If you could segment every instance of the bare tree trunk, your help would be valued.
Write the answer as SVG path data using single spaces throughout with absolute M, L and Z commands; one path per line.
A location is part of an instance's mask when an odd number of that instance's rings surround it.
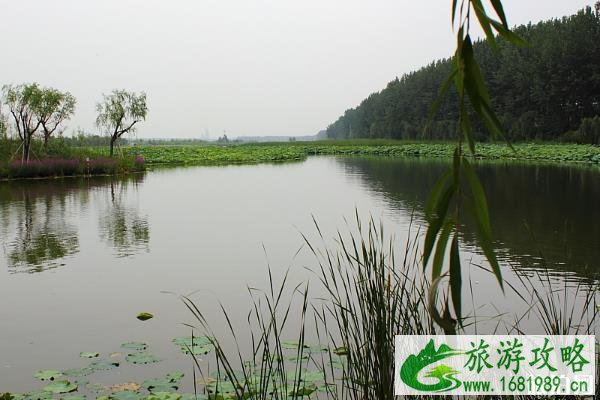
M 24 139 L 23 144 L 23 154 L 22 161 L 23 163 L 27 163 L 29 161 L 30 155 L 31 137 L 28 137 L 26 133 L 25 141 Z
M 110 144 L 110 153 L 109 151 L 110 157 L 113 157 L 114 151 L 114 143 L 116 139 L 113 137 L 111 137 Z

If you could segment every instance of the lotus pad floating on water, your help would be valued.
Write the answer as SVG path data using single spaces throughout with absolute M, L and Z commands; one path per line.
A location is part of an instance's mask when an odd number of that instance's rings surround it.
M 143 351 L 147 349 L 147 344 L 142 342 L 129 342 L 121 344 L 121 348 L 122 348 L 135 351 Z
M 128 382 L 126 383 L 114 385 L 110 388 L 113 392 L 128 391 L 135 392 L 139 390 L 141 386 L 137 383 L 133 382 Z
M 196 345 L 188 347 L 183 347 L 185 346 L 180 347 L 181 351 L 185 354 L 202 355 L 208 354 L 214 350 L 214 346 L 212 344 L 208 344 L 206 345 Z
M 85 367 L 81 368 L 76 368 L 70 369 L 63 371 L 63 374 L 68 376 L 75 377 L 79 377 L 86 376 L 91 374 L 95 371 L 94 370 L 88 367 Z
M 298 376 L 297 371 L 291 371 L 287 372 L 286 377 L 287 375 L 288 380 L 292 381 L 297 380 L 304 382 L 312 383 L 324 381 L 325 378 L 323 372 L 319 371 L 302 370 Z M 299 375 L 299 380 L 298 378 Z
M 133 391 L 126 390 L 122 391 L 119 391 L 114 393 L 109 396 L 109 399 L 114 400 L 141 400 L 145 397 L 143 394 Z
M 314 392 L 318 389 L 317 388 L 316 385 L 312 384 L 309 385 L 300 387 L 295 390 L 294 389 L 290 390 L 289 395 L 293 398 L 295 398 L 305 396 L 309 396 Z
M 129 354 L 126 358 L 126 362 L 127 361 L 134 364 L 150 364 L 155 363 L 161 361 L 159 358 L 149 353 L 145 352 L 136 352 L 138 353 L 133 353 Z
M 167 378 L 152 378 L 154 379 L 149 379 L 143 382 L 141 386 L 147 390 L 154 393 L 157 392 L 171 392 L 169 391 L 177 390 L 179 386 L 178 382 L 171 380 Z
M 85 386 L 88 391 L 98 394 L 105 394 L 110 392 L 109 388 L 99 384 L 95 383 L 89 383 Z
M 59 377 L 60 377 L 64 374 L 62 372 L 54 370 L 40 370 L 40 371 L 35 372 L 34 377 L 43 381 L 52 381 Z
M 52 399 L 53 395 L 51 392 L 45 391 L 41 390 L 43 391 L 36 391 L 30 392 L 23 394 L 20 400 L 43 400 Z
M 182 396 L 181 395 L 181 394 L 170 392 L 156 392 L 147 397 L 147 400 L 180 400 Z
M 193 337 L 179 337 L 172 339 L 172 342 L 180 346 L 184 346 L 201 345 L 211 344 L 211 339 L 205 336 L 195 336 Z
M 207 354 L 214 350 L 214 346 L 211 342 L 210 338 L 203 336 L 197 337 L 183 337 L 175 338 L 172 340 L 174 344 L 178 345 L 183 353 L 186 354 L 200 355 Z
M 297 350 L 300 346 L 300 344 L 298 342 L 294 341 L 287 341 L 287 340 L 281 342 L 281 347 L 284 349 Z M 304 344 L 304 348 L 309 348 L 309 346 L 305 345 Z
M 100 356 L 100 353 L 96 352 L 81 352 L 80 355 L 80 357 L 85 358 L 96 358 Z
M 59 399 L 62 400 L 86 400 L 86 396 L 82 395 L 71 395 L 69 396 L 63 396 Z
M 44 391 L 53 393 L 57 394 L 68 393 L 75 391 L 78 387 L 77 385 L 66 380 L 59 381 L 55 381 L 49 384 L 43 388 Z
M 146 312 L 141 312 L 143 313 L 139 313 L 136 318 L 139 320 L 144 321 L 151 319 L 154 317 L 153 314 Z
M 208 400 L 209 398 L 209 396 L 205 394 L 182 394 L 180 400 Z
M 101 360 L 93 362 L 89 365 L 90 369 L 94 371 L 104 371 L 113 369 L 117 367 L 119 367 L 120 363 L 118 362 L 107 360 Z
M 180 372 L 171 372 L 166 375 L 166 377 L 169 381 L 173 382 L 177 382 L 181 380 L 184 376 L 184 373 Z
M 226 397 L 230 397 L 235 395 L 236 391 L 236 387 L 232 382 L 228 381 L 219 381 L 208 384 L 205 387 L 207 391 L 212 394 L 217 394 Z

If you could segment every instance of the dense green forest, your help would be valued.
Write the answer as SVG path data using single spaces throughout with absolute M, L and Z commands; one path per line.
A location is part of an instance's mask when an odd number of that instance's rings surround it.
M 589 7 L 572 16 L 516 27 L 514 31 L 529 43 L 528 47 L 517 47 L 499 38 L 499 51 L 494 51 L 487 42 L 481 41 L 475 44 L 475 53 L 485 77 L 494 108 L 511 140 L 559 140 L 600 144 L 600 34 L 600 11 L 598 5 L 595 10 Z M 443 59 L 391 81 L 383 91 L 372 94 L 357 107 L 349 110 L 327 129 L 328 138 L 349 138 L 444 139 L 456 137 L 458 116 L 457 91 L 449 90 L 433 120 L 428 124 L 430 108 L 437 96 L 440 86 L 452 72 L 452 59 Z M 480 140 L 486 138 L 483 125 L 475 125 Z

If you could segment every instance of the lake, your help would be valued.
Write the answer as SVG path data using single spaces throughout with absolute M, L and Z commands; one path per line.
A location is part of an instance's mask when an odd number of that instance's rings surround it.
M 171 342 L 171 338 L 188 335 L 191 330 L 181 323 L 194 321 L 175 293 L 191 294 L 206 314 L 222 325 L 217 299 L 232 310 L 232 318 L 243 321 L 249 309 L 247 286 L 266 287 L 268 265 L 278 277 L 289 267 L 292 281 L 315 280 L 309 269 L 316 265 L 300 234 L 316 239 L 313 216 L 328 239 L 351 224 L 356 210 L 365 221 L 370 215 L 395 236 L 398 248 L 423 225 L 423 205 L 436 178 L 450 165 L 446 161 L 413 159 L 313 157 L 299 163 L 162 169 L 123 178 L 64 179 L 0 183 L 0 294 L 0 391 L 25 391 L 42 387 L 31 376 L 37 370 L 82 367 L 87 361 L 78 357 L 81 351 L 96 351 L 105 355 L 120 351 L 121 342 L 144 341 L 163 361 L 146 368 L 126 365 L 97 378 L 98 383 L 118 383 L 163 375 L 175 369 L 190 373 L 192 364 Z M 515 269 L 534 277 L 539 273 L 558 285 L 574 287 L 598 282 L 600 251 L 600 169 L 593 167 L 488 162 L 477 166 L 488 197 L 495 243 L 507 280 L 515 280 Z M 507 293 L 504 297 L 493 278 L 474 265 L 482 262 L 467 223 L 463 248 L 463 266 L 474 284 L 476 304 L 520 311 L 527 306 Z M 134 317 L 141 311 L 153 312 L 155 318 L 143 323 Z M 535 322 L 529 322 L 530 333 L 542 333 Z

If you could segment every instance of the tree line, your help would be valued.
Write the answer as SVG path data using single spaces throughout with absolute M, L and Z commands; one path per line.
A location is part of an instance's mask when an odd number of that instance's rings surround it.
M 513 31 L 529 44 L 524 47 L 513 46 L 502 38 L 498 38 L 498 51 L 493 51 L 488 42 L 480 41 L 474 44 L 475 59 L 479 62 L 495 110 L 511 140 L 560 140 L 600 144 L 600 3 L 594 9 L 588 7 L 571 16 L 518 27 Z M 357 107 L 348 110 L 335 122 L 327 128 L 327 136 L 334 139 L 363 138 L 423 139 L 445 140 L 456 137 L 458 116 L 458 95 L 455 90 L 449 90 L 431 119 L 431 105 L 436 101 L 440 87 L 451 73 L 453 67 L 451 59 L 442 59 L 392 81 L 382 91 L 372 94 Z M 472 118 L 477 139 L 483 140 L 488 137 L 485 127 Z
M 27 163 L 31 157 L 33 141 L 37 138 L 43 141 L 43 146 L 46 151 L 50 140 L 63 132 L 65 123 L 74 115 L 76 104 L 76 99 L 71 93 L 48 87 L 42 87 L 37 83 L 27 83 L 16 85 L 3 85 L 0 100 L 0 134 L 7 138 L 10 132 L 20 143 L 21 162 Z M 102 100 L 96 104 L 97 111 L 96 126 L 111 139 L 108 141 L 110 156 L 114 156 L 114 144 L 126 133 L 134 131 L 138 123 L 145 120 L 147 115 L 146 93 L 138 93 L 121 90 L 113 90 L 109 95 L 103 94 Z

